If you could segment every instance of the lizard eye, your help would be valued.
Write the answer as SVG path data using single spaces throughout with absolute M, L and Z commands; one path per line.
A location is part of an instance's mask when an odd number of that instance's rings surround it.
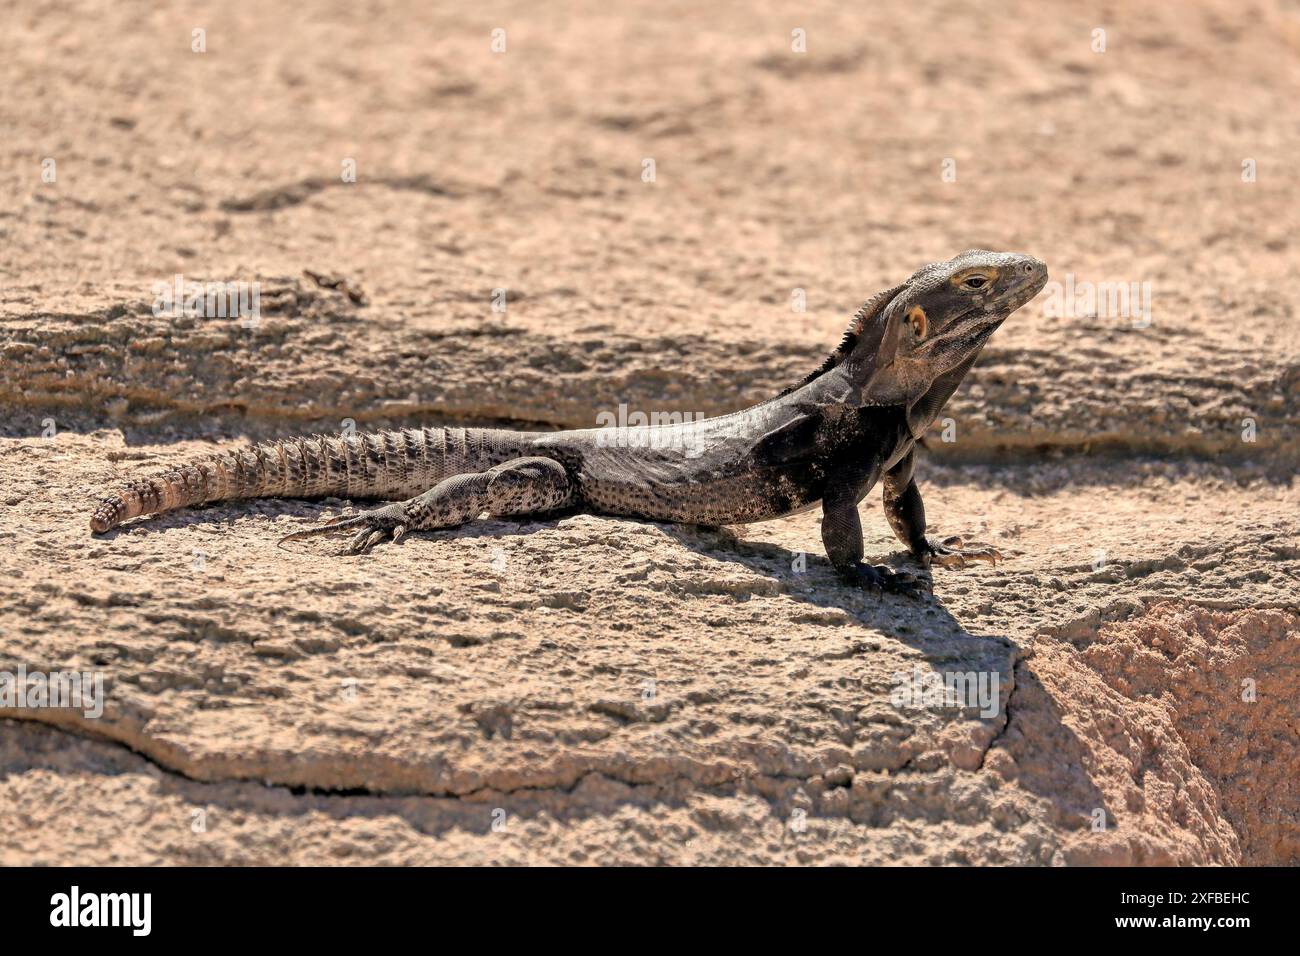
M 954 275 L 950 280 L 952 286 L 964 292 L 976 292 L 992 285 L 997 279 L 1000 271 L 992 267 L 979 267 L 966 269 Z

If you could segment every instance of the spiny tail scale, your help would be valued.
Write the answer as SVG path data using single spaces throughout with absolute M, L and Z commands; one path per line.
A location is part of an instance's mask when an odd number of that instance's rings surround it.
M 321 435 L 262 443 L 236 451 L 220 452 L 149 478 L 134 479 L 102 501 L 90 520 L 93 532 L 104 533 L 129 519 L 211 502 L 264 497 L 315 498 L 331 496 L 399 500 L 417 495 L 446 477 L 497 463 L 500 453 L 504 433 L 486 429 L 426 428 L 385 431 L 344 437 Z

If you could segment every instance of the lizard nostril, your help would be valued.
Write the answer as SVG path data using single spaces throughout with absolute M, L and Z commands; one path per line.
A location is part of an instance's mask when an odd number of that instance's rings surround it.
M 1022 265 L 1021 270 L 1024 274 L 1028 275 L 1032 274 L 1035 270 L 1034 264 L 1031 262 L 1027 262 Z

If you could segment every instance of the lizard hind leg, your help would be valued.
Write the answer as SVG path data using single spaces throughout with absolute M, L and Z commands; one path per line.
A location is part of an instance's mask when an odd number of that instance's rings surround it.
M 365 553 L 387 537 L 398 542 L 407 531 L 444 529 L 458 526 L 486 512 L 494 517 L 514 517 L 547 513 L 564 507 L 574 500 L 576 487 L 559 461 L 542 457 L 525 457 L 505 462 L 486 471 L 450 476 L 419 496 L 352 516 L 338 517 L 320 526 L 286 535 L 280 542 L 339 532 L 355 532 L 344 553 Z

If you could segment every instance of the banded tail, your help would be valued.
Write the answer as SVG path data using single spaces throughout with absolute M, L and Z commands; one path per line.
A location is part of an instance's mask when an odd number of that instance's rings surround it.
M 152 477 L 132 480 L 101 502 L 90 520 L 92 532 L 105 533 L 129 519 L 212 502 L 265 497 L 288 498 L 352 497 L 397 500 L 413 497 L 449 476 L 493 467 L 527 444 L 524 434 L 485 429 L 427 428 L 394 430 L 344 437 L 320 435 L 262 443 L 241 450 L 217 453 Z

